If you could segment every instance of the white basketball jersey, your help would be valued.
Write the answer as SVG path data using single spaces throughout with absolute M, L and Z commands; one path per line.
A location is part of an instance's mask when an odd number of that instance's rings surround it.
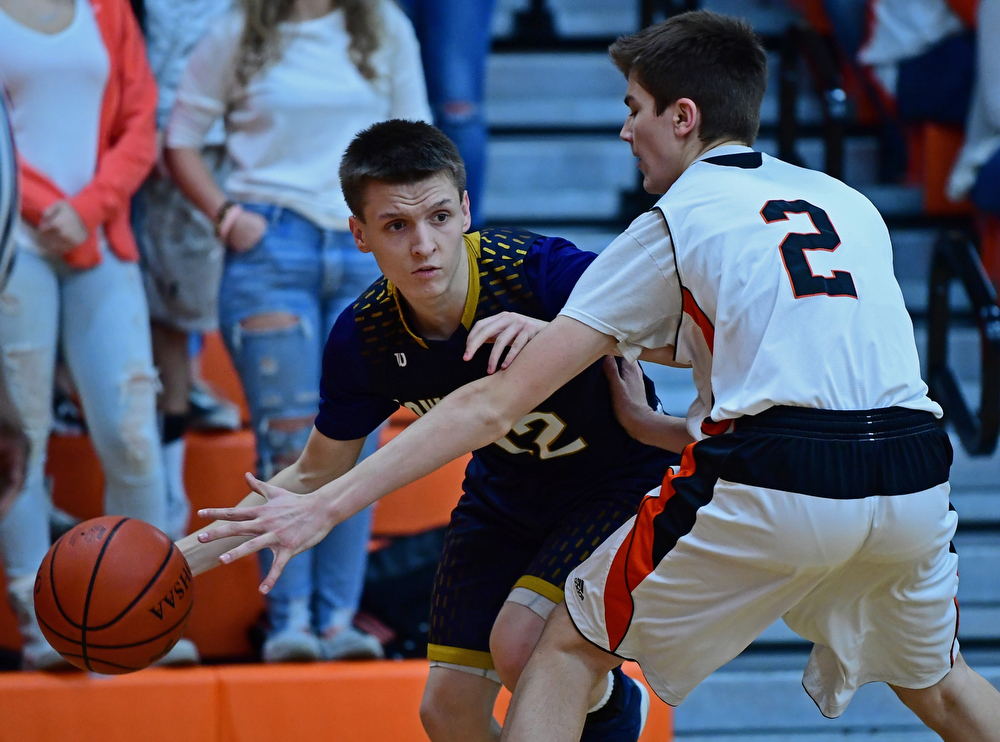
M 691 434 L 723 432 L 731 419 L 783 405 L 835 410 L 863 410 L 898 406 L 941 414 L 941 408 L 926 397 L 927 387 L 921 379 L 912 326 L 893 272 L 890 236 L 877 210 L 863 195 L 825 174 L 796 167 L 741 146 L 722 146 L 709 151 L 682 174 L 651 212 L 643 215 L 586 270 L 562 313 L 618 338 L 623 354 L 633 358 L 641 349 L 674 344 L 677 362 L 692 364 L 699 397 L 687 415 Z
M 727 148 L 691 165 L 656 205 L 669 229 L 684 306 L 675 346 L 678 360 L 702 369 L 711 367 L 712 419 L 717 422 L 763 411 L 776 404 L 836 410 L 861 410 L 899 406 L 942 413 L 926 396 L 927 388 L 921 378 L 912 325 L 894 275 L 889 233 L 878 211 L 863 195 L 833 178 L 742 148 Z

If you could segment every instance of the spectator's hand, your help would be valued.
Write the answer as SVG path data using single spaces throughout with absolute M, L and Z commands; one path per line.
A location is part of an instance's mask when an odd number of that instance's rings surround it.
M 259 214 L 249 211 L 242 211 L 237 217 L 235 222 L 229 232 L 227 240 L 227 247 L 235 252 L 245 252 L 254 247 L 262 239 L 267 227 L 267 220 Z
M 0 425 L 0 521 L 10 508 L 23 485 L 29 453 L 29 443 L 19 424 L 14 421 L 1 420 Z
M 471 360 L 480 347 L 486 343 L 493 343 L 494 347 L 488 361 L 487 373 L 492 374 L 497 370 L 499 361 L 506 347 L 510 349 L 499 368 L 507 368 L 517 356 L 522 348 L 548 324 L 544 321 L 511 312 L 503 312 L 479 321 L 475 324 L 468 335 L 464 360 Z
M 659 415 L 648 404 L 642 370 L 637 361 L 622 361 L 620 371 L 615 356 L 606 356 L 604 360 L 604 369 L 609 382 L 614 412 L 618 421 L 631 437 L 641 440 L 641 431 L 650 417 Z
M 271 590 L 287 562 L 294 556 L 319 543 L 336 524 L 323 507 L 325 498 L 309 495 L 300 495 L 261 481 L 248 473 L 245 478 L 251 488 L 268 501 L 258 506 L 199 510 L 199 516 L 211 520 L 229 521 L 214 528 L 210 528 L 199 534 L 198 540 L 203 543 L 233 536 L 252 537 L 247 541 L 222 555 L 219 560 L 226 564 L 265 548 L 270 548 L 274 555 L 272 567 L 259 588 L 264 595 Z
M 38 226 L 38 233 L 43 251 L 53 256 L 61 256 L 78 246 L 88 238 L 89 234 L 86 226 L 77 212 L 68 201 L 62 200 L 54 203 L 45 210 Z

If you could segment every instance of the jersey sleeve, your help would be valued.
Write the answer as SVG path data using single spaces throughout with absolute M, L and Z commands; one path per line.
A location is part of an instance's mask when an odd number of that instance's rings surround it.
M 680 282 L 676 271 L 670 235 L 662 215 L 655 209 L 642 215 L 592 262 L 578 282 L 561 313 L 605 334 L 615 337 L 622 356 L 631 360 L 636 359 L 643 348 L 654 349 L 675 344 L 683 306 Z
M 544 319 L 549 320 L 554 319 L 566 303 L 580 277 L 597 256 L 591 252 L 583 251 L 567 240 L 557 237 L 540 237 L 531 247 L 523 263 L 525 279 L 541 302 Z
M 358 349 L 352 308 L 348 307 L 339 317 L 327 341 L 323 355 L 319 410 L 315 420 L 315 427 L 320 433 L 334 440 L 353 440 L 364 437 L 373 431 L 399 407 L 398 403 L 376 393 L 368 383 L 364 360 Z

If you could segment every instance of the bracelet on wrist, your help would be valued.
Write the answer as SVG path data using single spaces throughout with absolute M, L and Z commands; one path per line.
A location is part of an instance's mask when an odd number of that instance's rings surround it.
M 227 215 L 237 204 L 231 200 L 226 200 L 216 211 L 213 221 L 213 229 L 217 236 L 220 233 L 222 224 Z
M 234 204 L 225 212 L 217 230 L 217 237 L 224 245 L 228 243 L 228 238 L 231 231 L 237 220 L 244 212 L 243 208 L 238 204 Z

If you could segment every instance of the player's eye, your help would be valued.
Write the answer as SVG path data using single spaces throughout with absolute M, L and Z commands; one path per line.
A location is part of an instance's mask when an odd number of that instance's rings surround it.
M 438 212 L 432 217 L 432 221 L 439 223 L 444 223 L 450 218 L 450 214 L 447 212 Z
M 386 227 L 387 231 L 396 232 L 401 231 L 405 227 L 405 223 L 401 221 L 395 221 L 387 224 Z

